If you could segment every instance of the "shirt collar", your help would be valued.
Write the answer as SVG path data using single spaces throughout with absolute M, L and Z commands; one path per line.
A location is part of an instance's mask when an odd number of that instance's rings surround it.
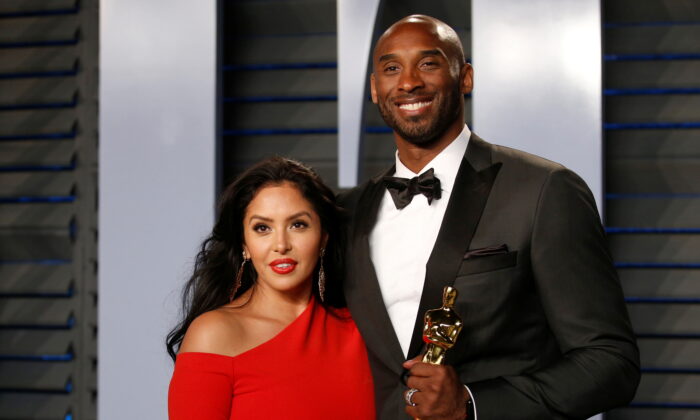
M 440 181 L 441 189 L 445 192 L 449 192 L 452 190 L 456 176 L 467 148 L 471 132 L 468 126 L 465 124 L 464 128 L 460 134 L 444 149 L 427 164 L 422 169 L 418 174 L 414 173 L 403 164 L 399 159 L 398 150 L 395 154 L 395 166 L 396 168 L 394 176 L 398 177 L 411 178 L 421 174 L 431 168 L 435 170 L 435 175 Z

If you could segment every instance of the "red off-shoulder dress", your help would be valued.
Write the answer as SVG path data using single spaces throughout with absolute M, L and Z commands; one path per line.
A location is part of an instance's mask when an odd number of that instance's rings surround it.
M 336 310 L 332 315 L 313 298 L 300 316 L 269 341 L 234 357 L 205 353 L 182 353 L 178 355 L 169 390 L 169 420 L 231 420 L 250 419 L 359 420 L 375 418 L 373 384 L 364 343 L 347 310 Z

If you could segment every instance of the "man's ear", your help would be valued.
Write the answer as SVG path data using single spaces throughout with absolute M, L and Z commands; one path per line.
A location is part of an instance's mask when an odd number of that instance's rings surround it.
M 379 103 L 378 102 L 376 88 L 375 76 L 373 72 L 370 76 L 370 87 L 372 102 L 375 104 Z
M 465 63 L 462 67 L 460 74 L 461 82 L 460 84 L 462 93 L 465 94 L 471 93 L 473 89 L 473 69 L 470 63 Z

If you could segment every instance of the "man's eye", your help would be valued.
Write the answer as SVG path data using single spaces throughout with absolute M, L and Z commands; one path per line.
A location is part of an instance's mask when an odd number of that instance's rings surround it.
M 429 61 L 422 63 L 423 66 L 428 67 L 434 67 L 438 66 L 438 63 L 433 61 Z
M 398 66 L 388 66 L 384 68 L 384 72 L 387 73 L 395 72 L 398 71 Z

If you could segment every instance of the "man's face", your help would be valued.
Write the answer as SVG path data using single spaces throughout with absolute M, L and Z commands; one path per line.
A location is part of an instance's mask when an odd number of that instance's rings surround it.
M 456 58 L 447 56 L 452 50 L 431 31 L 428 25 L 416 23 L 410 23 L 396 27 L 391 33 L 380 40 L 374 54 L 374 72 L 372 76 L 372 100 L 376 103 L 385 122 L 400 136 L 405 140 L 416 145 L 426 145 L 440 138 L 452 124 L 463 124 L 463 91 L 459 71 L 454 68 Z

